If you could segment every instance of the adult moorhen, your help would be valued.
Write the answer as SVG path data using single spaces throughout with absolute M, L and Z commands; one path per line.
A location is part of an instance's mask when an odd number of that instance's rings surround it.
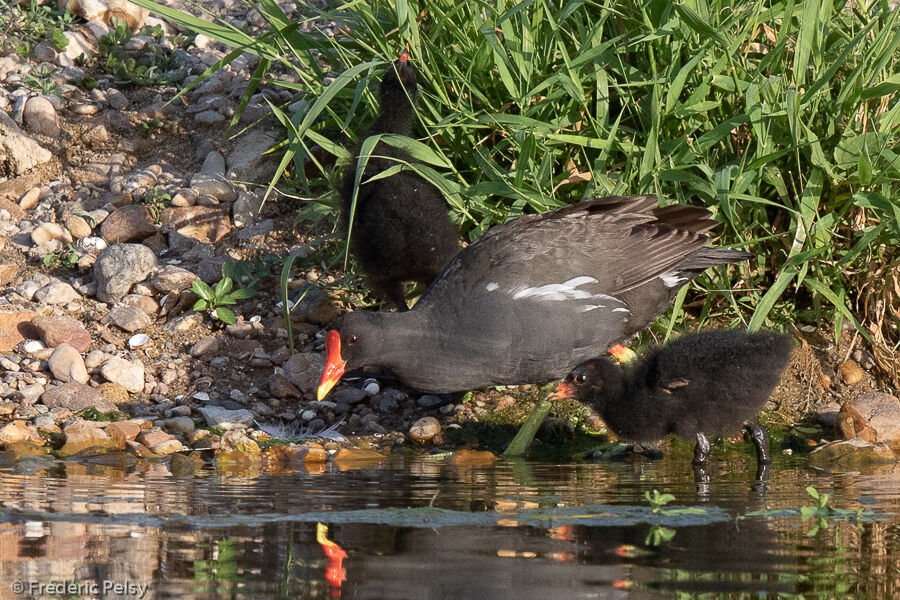
M 710 447 L 706 434 L 729 434 L 742 427 L 748 429 L 757 450 L 758 463 L 769 463 L 767 430 L 754 419 L 777 384 L 790 358 L 792 344 L 788 336 L 771 332 L 748 333 L 732 330 L 716 330 L 684 336 L 651 353 L 624 372 L 605 357 L 590 360 L 576 367 L 548 398 L 552 400 L 572 397 L 593 407 L 612 431 L 626 439 L 637 442 L 656 441 L 672 433 L 684 438 L 696 438 L 693 463 L 697 465 L 705 463 Z
M 539 214 L 523 216 L 491 229 L 457 255 L 421 297 L 412 310 L 402 313 L 352 312 L 340 318 L 326 337 L 327 362 L 317 393 L 321 400 L 339 379 L 346 368 L 373 366 L 389 368 L 406 384 L 419 390 L 438 393 L 475 389 L 495 385 L 531 383 L 563 378 L 574 365 L 605 352 L 613 343 L 625 340 L 665 310 L 677 290 L 708 267 L 748 259 L 751 255 L 741 251 L 703 247 L 709 238 L 702 233 L 716 224 L 705 209 L 687 206 L 658 207 L 654 196 L 617 196 L 590 200 Z
M 412 160 L 404 151 L 379 141 L 368 161 L 360 182 L 353 218 L 353 227 L 349 228 L 357 163 L 355 158 L 345 173 L 341 188 L 343 203 L 343 225 L 350 235 L 352 251 L 371 288 L 379 298 L 394 302 L 400 311 L 408 310 L 402 285 L 406 281 L 419 281 L 429 285 L 459 249 L 458 232 L 448 216 L 446 204 L 438 191 L 415 172 L 401 171 L 389 177 L 365 183 L 368 179 L 394 166 Z M 416 75 L 405 50 L 384 75 L 380 88 L 380 112 L 365 137 L 384 133 L 411 136 L 417 88 Z

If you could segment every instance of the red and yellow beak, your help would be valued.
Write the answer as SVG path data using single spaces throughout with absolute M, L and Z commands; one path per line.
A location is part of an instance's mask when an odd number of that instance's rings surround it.
M 556 387 L 547 397 L 547 400 L 555 401 L 572 398 L 574 391 L 571 385 L 565 381 L 561 381 Z
M 340 335 L 337 330 L 330 330 L 326 336 L 326 364 L 319 382 L 317 393 L 317 400 L 321 401 L 326 397 L 329 392 L 340 379 L 345 372 L 346 361 L 341 358 L 341 344 Z
M 614 357 L 622 364 L 627 364 L 632 362 L 637 356 L 635 352 L 626 346 L 620 344 L 616 344 L 609 349 L 609 353 Z

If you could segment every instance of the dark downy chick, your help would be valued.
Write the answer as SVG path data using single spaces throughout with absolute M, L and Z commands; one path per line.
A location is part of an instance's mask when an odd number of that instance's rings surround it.
M 632 368 L 624 371 L 605 358 L 592 359 L 576 367 L 552 394 L 553 399 L 573 397 L 594 407 L 612 431 L 626 439 L 637 442 L 655 441 L 673 433 L 683 438 L 696 438 L 694 464 L 706 463 L 709 445 L 706 435 L 730 434 L 743 427 L 748 429 L 758 451 L 758 461 L 763 465 L 769 463 L 768 440 L 765 428 L 756 422 L 756 416 L 777 384 L 790 358 L 792 344 L 788 336 L 771 332 L 749 333 L 732 330 L 720 330 L 687 335 L 663 347 L 653 351 Z
M 458 232 L 448 216 L 446 204 L 439 192 L 429 183 L 413 172 L 403 171 L 386 178 L 364 184 L 371 177 L 399 164 L 395 159 L 410 162 L 409 154 L 380 141 L 369 159 L 360 182 L 351 232 L 351 250 L 373 291 L 379 298 L 394 302 L 400 311 L 408 310 L 402 286 L 405 281 L 416 281 L 429 285 L 458 251 Z M 417 86 L 415 72 L 409 62 L 408 52 L 404 52 L 385 74 L 380 85 L 380 112 L 365 137 L 380 134 L 411 135 Z M 348 231 L 356 171 L 356 155 L 344 176 L 341 189 L 343 201 L 343 225 Z

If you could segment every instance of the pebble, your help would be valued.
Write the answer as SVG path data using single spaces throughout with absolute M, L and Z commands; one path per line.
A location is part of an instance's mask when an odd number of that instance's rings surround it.
M 40 341 L 34 340 L 28 340 L 23 344 L 23 349 L 26 353 L 33 354 L 38 352 L 46 348 Z
M 137 308 L 130 306 L 119 306 L 110 311 L 106 318 L 118 327 L 129 333 L 133 333 L 149 326 L 153 320 L 144 312 Z
M 15 443 L 27 442 L 39 445 L 43 445 L 43 440 L 37 430 L 22 420 L 14 420 L 0 428 L 0 446 Z
M 114 356 L 108 358 L 103 364 L 101 368 L 101 375 L 109 381 L 120 384 L 127 390 L 131 392 L 141 392 L 144 388 L 144 367 L 142 363 L 138 361 L 128 361 Z
M 144 280 L 157 266 L 156 256 L 150 248 L 139 244 L 122 243 L 111 246 L 102 252 L 98 257 L 94 267 L 94 274 L 98 284 L 97 297 L 100 301 L 111 303 L 118 301 L 125 295 L 133 284 Z
M 441 432 L 441 427 L 440 423 L 436 418 L 428 416 L 418 419 L 409 430 L 408 437 L 418 443 L 426 443 L 432 440 L 435 436 Z
M 205 110 L 200 112 L 199 112 L 194 116 L 194 120 L 198 123 L 208 125 L 220 123 L 225 121 L 225 117 L 219 112 L 212 110 Z
M 94 408 L 101 412 L 110 412 L 116 410 L 116 406 L 104 398 L 92 387 L 78 383 L 64 383 L 64 384 L 47 389 L 41 397 L 41 402 L 49 408 L 61 407 L 76 412 L 88 408 Z
M 92 234 L 92 230 L 86 219 L 78 215 L 71 215 L 65 220 L 66 227 L 75 239 L 86 238 Z
M 225 430 L 248 427 L 254 424 L 255 420 L 254 414 L 250 411 L 246 409 L 230 410 L 220 407 L 212 406 L 206 406 L 197 409 L 203 416 L 207 423 L 211 427 L 218 427 Z
M 155 289 L 164 294 L 183 291 L 191 287 L 193 281 L 199 277 L 187 269 L 172 265 L 166 265 L 156 272 L 151 279 L 151 283 Z
M 24 405 L 29 406 L 35 404 L 45 391 L 45 387 L 38 383 L 34 383 L 19 389 L 20 402 Z
M 418 406 L 426 410 L 434 410 L 448 403 L 448 401 L 441 397 L 433 394 L 427 394 L 420 397 L 417 401 Z
M 67 343 L 62 343 L 55 348 L 48 361 L 48 365 L 51 372 L 55 378 L 66 383 L 71 382 L 86 384 L 89 378 L 83 359 L 77 350 Z
M 46 222 L 42 222 L 31 233 L 31 239 L 34 244 L 38 246 L 42 245 L 52 240 L 58 240 L 65 243 L 75 241 L 71 233 L 60 225 L 56 223 Z
M 205 336 L 194 343 L 190 350 L 191 357 L 198 358 L 216 354 L 219 350 L 219 342 L 217 338 L 213 336 Z
M 151 219 L 150 211 L 146 206 L 137 204 L 123 206 L 112 213 L 103 222 L 100 227 L 100 233 L 103 239 L 111 243 L 117 243 L 142 240 L 156 233 L 157 229 Z
M 70 284 L 60 281 L 49 283 L 34 293 L 34 300 L 41 303 L 54 305 L 57 304 L 65 304 L 82 299 L 80 295 Z
M 361 389 L 345 387 L 337 391 L 332 394 L 332 400 L 336 403 L 340 404 L 342 403 L 350 405 L 355 404 L 368 397 L 367 391 Z
M 77 245 L 84 250 L 93 254 L 99 253 L 100 252 L 108 247 L 108 245 L 106 241 L 99 237 L 93 236 L 88 236 L 79 240 Z
M 379 393 L 380 387 L 376 379 L 366 379 L 363 383 L 362 388 L 368 396 L 374 396 Z
M 304 394 L 310 395 L 314 394 L 318 386 L 318 382 L 325 365 L 324 357 L 319 353 L 296 353 L 283 364 L 283 372 L 284 376 L 291 384 L 295 386 Z
M 111 108 L 118 111 L 125 109 L 129 103 L 127 96 L 119 90 L 114 88 L 109 88 L 107 91 L 107 100 Z
M 26 192 L 19 200 L 19 207 L 24 210 L 33 210 L 37 205 L 39 200 L 41 189 L 37 187 L 35 187 Z
M 167 428 L 176 432 L 187 435 L 191 433 L 196 429 L 196 425 L 190 417 L 184 416 L 180 416 L 166 420 L 166 426 Z
M 81 322 L 71 317 L 62 315 L 38 316 L 32 320 L 32 324 L 36 327 L 47 346 L 55 347 L 63 343 L 69 344 L 79 353 L 87 352 L 91 343 L 91 335 Z
M 99 367 L 107 357 L 107 356 L 103 351 L 99 350 L 94 350 L 89 353 L 85 359 L 85 364 L 88 369 L 95 369 Z
M 237 197 L 237 193 L 230 183 L 219 176 L 202 173 L 198 173 L 191 178 L 191 189 L 201 196 L 205 194 L 213 197 L 221 202 L 233 202 Z
M 23 113 L 23 120 L 26 127 L 29 131 L 55 138 L 59 137 L 61 131 L 59 125 L 56 109 L 50 101 L 42 96 L 34 96 L 26 101 Z
M 860 382 L 864 377 L 864 372 L 856 362 L 849 360 L 840 364 L 838 368 L 838 371 L 843 381 L 847 385 L 853 385 Z

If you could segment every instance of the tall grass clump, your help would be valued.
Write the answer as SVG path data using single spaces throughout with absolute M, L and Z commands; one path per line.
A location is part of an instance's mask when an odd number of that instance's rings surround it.
M 294 89 L 305 101 L 296 113 L 272 106 L 288 133 L 279 185 L 296 187 L 308 195 L 322 194 L 321 183 L 337 181 L 334 164 L 347 164 L 348 152 L 376 111 L 377 80 L 407 43 L 421 83 L 416 141 L 404 141 L 416 163 L 397 167 L 416 169 L 439 187 L 463 233 L 473 240 L 489 227 L 525 212 L 542 211 L 593 196 L 616 194 L 656 194 L 661 201 L 707 205 L 722 224 L 717 244 L 746 248 L 759 256 L 747 267 L 718 269 L 692 284 L 705 294 L 679 295 L 678 306 L 696 304 L 703 319 L 720 313 L 755 328 L 827 320 L 838 334 L 847 319 L 875 345 L 878 362 L 887 368 L 899 342 L 900 203 L 897 198 L 900 162 L 896 144 L 900 111 L 900 17 L 887 0 L 835 2 L 829 0 L 644 2 L 564 0 L 528 0 L 521 2 L 372 0 L 343 3 L 292 23 L 271 0 L 255 4 L 271 29 L 255 38 L 221 25 L 197 22 L 147 0 L 135 2 L 236 48 L 260 56 L 254 79 Z M 678 310 L 660 320 L 669 330 L 684 314 Z M 317 176 L 306 178 L 311 164 Z

